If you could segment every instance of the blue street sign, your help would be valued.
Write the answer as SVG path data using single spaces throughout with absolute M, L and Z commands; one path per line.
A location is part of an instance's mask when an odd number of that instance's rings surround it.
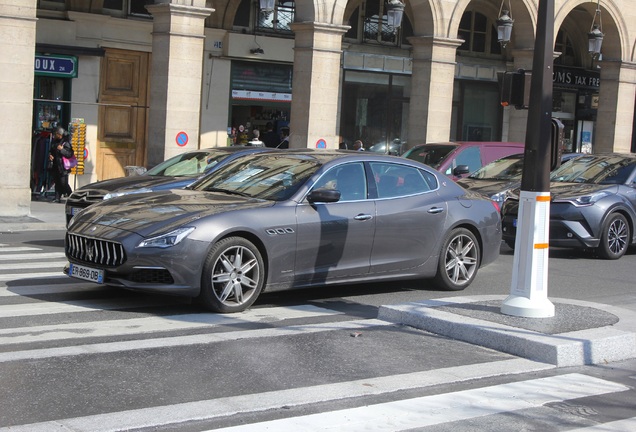
M 61 56 L 57 55 L 53 56 L 49 55 L 36 55 L 35 57 L 34 70 L 36 75 L 43 75 L 67 78 L 77 78 L 77 58 L 73 56 Z

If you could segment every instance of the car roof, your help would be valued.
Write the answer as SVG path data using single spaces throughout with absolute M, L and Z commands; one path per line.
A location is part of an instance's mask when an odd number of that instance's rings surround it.
M 526 144 L 519 142 L 509 142 L 487 141 L 450 141 L 446 142 L 431 142 L 418 144 L 413 147 L 434 146 L 432 145 L 441 146 L 480 146 L 499 145 L 520 147 L 524 147 Z
M 205 148 L 192 150 L 187 153 L 191 153 L 205 151 L 212 153 L 213 152 L 219 152 L 232 153 L 248 151 L 258 152 L 261 151 L 276 151 L 280 149 L 265 147 L 260 147 L 237 145 L 232 146 L 221 146 Z

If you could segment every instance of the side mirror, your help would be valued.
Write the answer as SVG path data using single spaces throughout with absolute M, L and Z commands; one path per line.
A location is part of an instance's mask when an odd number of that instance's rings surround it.
M 323 202 L 327 203 L 332 202 L 336 202 L 340 200 L 341 194 L 338 190 L 323 188 L 318 188 L 310 192 L 307 197 L 308 202 L 313 203 Z
M 470 170 L 468 165 L 457 165 L 453 170 L 453 175 L 457 177 L 461 175 L 468 174 L 470 173 Z

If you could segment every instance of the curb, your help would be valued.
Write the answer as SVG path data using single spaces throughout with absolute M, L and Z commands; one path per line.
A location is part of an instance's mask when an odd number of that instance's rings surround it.
M 410 326 L 444 336 L 525 358 L 562 367 L 598 364 L 636 358 L 636 337 L 634 321 L 629 311 L 607 305 L 563 299 L 552 299 L 556 304 L 569 305 L 571 310 L 588 314 L 588 309 L 605 319 L 599 320 L 612 325 L 602 325 L 598 327 L 562 332 L 545 333 L 529 329 L 524 325 L 514 325 L 514 321 L 535 324 L 547 318 L 522 318 L 493 313 L 490 319 L 474 318 L 485 314 L 478 313 L 478 302 L 504 301 L 505 296 L 476 296 L 466 297 L 446 298 L 405 304 L 381 306 L 378 315 L 379 319 Z M 453 313 L 448 310 L 458 306 L 462 307 L 462 314 Z M 558 317 L 563 322 L 567 322 L 569 317 Z M 502 324 L 503 320 L 513 324 Z

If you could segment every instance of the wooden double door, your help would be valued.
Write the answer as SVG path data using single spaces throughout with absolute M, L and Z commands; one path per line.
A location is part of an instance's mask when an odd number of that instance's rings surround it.
M 146 166 L 147 131 L 149 98 L 149 71 L 150 53 L 115 49 L 107 49 L 102 60 L 99 98 L 97 158 L 96 168 L 99 181 L 126 175 L 125 166 Z

